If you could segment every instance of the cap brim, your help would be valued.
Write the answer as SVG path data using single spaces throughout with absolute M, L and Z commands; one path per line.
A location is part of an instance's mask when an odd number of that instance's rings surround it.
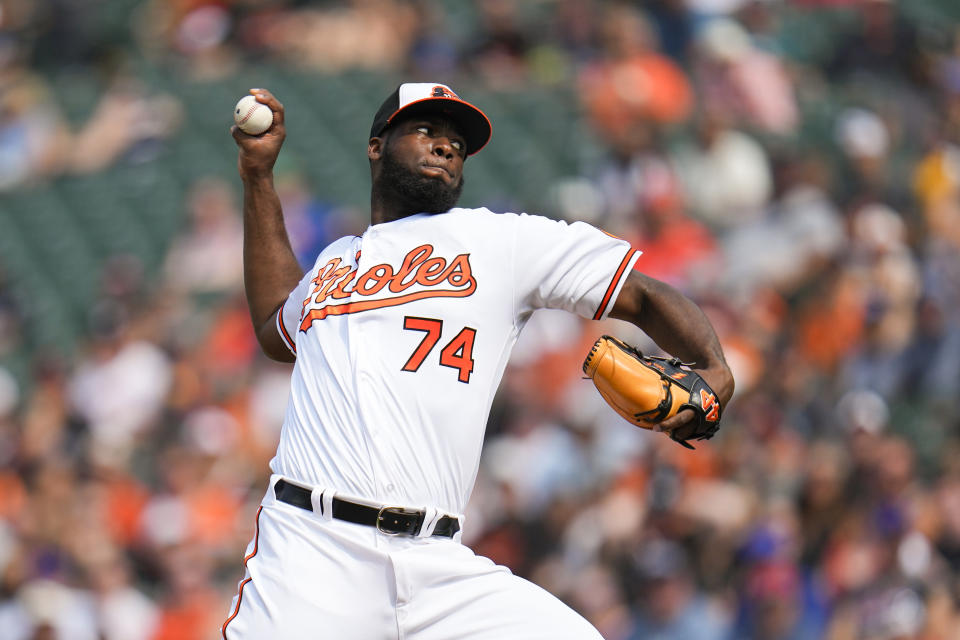
M 467 155 L 472 155 L 478 152 L 489 142 L 492 132 L 492 126 L 486 115 L 478 108 L 464 101 L 450 98 L 429 97 L 411 102 L 395 112 L 387 119 L 387 126 L 394 124 L 398 119 L 421 114 L 438 114 L 447 115 L 460 127 L 467 146 Z

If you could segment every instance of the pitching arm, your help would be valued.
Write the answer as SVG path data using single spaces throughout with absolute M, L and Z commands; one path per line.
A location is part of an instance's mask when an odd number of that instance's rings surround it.
M 231 132 L 239 148 L 238 168 L 243 184 L 244 197 L 243 202 L 244 236 L 243 254 L 245 291 L 254 328 L 262 349 L 267 356 L 278 361 L 293 362 L 294 357 L 283 342 L 276 327 L 276 316 L 289 294 L 297 285 L 303 273 L 292 249 L 284 223 L 281 205 L 273 183 L 273 168 L 285 137 L 284 108 L 269 91 L 254 88 L 250 93 L 273 110 L 273 125 L 263 134 L 256 136 L 245 134 L 235 125 Z

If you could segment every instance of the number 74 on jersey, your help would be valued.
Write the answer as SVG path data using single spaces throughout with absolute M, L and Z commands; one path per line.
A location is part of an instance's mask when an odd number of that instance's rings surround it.
M 458 380 L 463 383 L 469 383 L 470 377 L 474 367 L 474 361 L 472 357 L 472 351 L 477 329 L 469 327 L 463 327 L 457 335 L 440 350 L 438 364 L 458 370 Z M 417 372 L 433 350 L 441 338 L 443 323 L 440 319 L 406 316 L 403 325 L 404 330 L 424 332 L 424 337 L 403 366 L 402 371 Z

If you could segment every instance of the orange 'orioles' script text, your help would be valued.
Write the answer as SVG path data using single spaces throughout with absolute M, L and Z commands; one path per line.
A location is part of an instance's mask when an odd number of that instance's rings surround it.
M 476 290 L 476 280 L 472 274 L 468 254 L 461 254 L 448 262 L 444 257 L 432 257 L 434 247 L 425 243 L 410 251 L 396 270 L 390 264 L 377 264 L 359 275 L 357 267 L 348 264 L 341 266 L 341 258 L 335 258 L 326 263 L 312 280 L 314 286 L 309 296 L 304 300 L 299 331 L 306 331 L 314 321 L 333 315 L 341 315 L 402 304 L 429 297 L 467 297 Z M 389 291 L 388 295 L 369 299 L 385 290 Z M 406 291 L 415 285 L 420 285 L 413 291 Z M 348 302 L 334 303 L 345 299 L 352 299 Z M 368 299 L 356 299 L 358 295 Z

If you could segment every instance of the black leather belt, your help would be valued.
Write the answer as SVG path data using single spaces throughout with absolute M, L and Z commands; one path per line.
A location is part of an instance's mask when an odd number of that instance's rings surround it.
M 347 501 L 335 496 L 332 500 L 332 517 L 358 524 L 376 527 L 379 531 L 389 534 L 403 534 L 414 536 L 419 534 L 425 518 L 425 511 L 405 509 L 401 507 L 386 507 L 378 508 Z M 289 483 L 282 479 L 274 485 L 275 496 L 278 500 L 313 512 L 311 490 Z M 442 516 L 431 535 L 451 538 L 460 530 L 459 519 L 448 516 Z

